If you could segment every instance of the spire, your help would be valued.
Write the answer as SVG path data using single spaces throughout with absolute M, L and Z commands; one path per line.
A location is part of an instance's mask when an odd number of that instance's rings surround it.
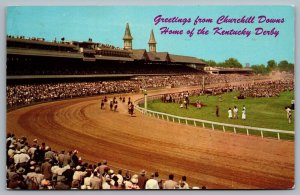
M 130 24 L 126 23 L 126 27 L 124 37 L 123 36 L 124 44 L 124 49 L 128 50 L 132 50 L 132 42 L 133 38 L 132 38 L 130 30 L 129 25 Z
M 149 47 L 149 51 L 152 52 L 156 52 L 156 41 L 154 35 L 153 29 L 152 29 L 150 34 L 150 38 L 148 42 Z
M 156 44 L 156 41 L 154 35 L 153 28 L 151 31 L 150 38 L 148 44 Z
M 126 27 L 125 32 L 123 39 L 124 40 L 133 40 L 133 38 L 132 38 L 130 30 L 129 25 L 130 24 L 126 23 Z

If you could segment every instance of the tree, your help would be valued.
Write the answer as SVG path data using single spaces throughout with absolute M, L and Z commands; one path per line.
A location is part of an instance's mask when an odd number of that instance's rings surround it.
M 213 60 L 209 60 L 205 62 L 209 65 L 208 66 L 214 67 L 217 66 L 217 63 Z
M 225 67 L 236 68 L 242 68 L 242 65 L 237 59 L 233 58 L 229 58 L 227 61 L 226 59 L 224 63 Z
M 280 63 L 278 65 L 279 70 L 282 71 L 289 71 L 289 64 L 287 60 L 282 60 L 284 61 L 280 61 Z
M 252 65 L 251 68 L 253 69 L 254 73 L 259 74 L 265 74 L 269 73 L 269 71 L 267 67 L 266 68 L 264 64 L 260 64 L 262 65 Z
M 220 62 L 216 65 L 219 67 L 226 67 L 226 66 L 225 62 Z
M 271 71 L 277 68 L 277 64 L 275 60 L 269 60 L 267 63 L 267 68 Z
M 288 71 L 293 72 L 294 72 L 294 64 L 293 63 L 289 63 L 288 66 Z

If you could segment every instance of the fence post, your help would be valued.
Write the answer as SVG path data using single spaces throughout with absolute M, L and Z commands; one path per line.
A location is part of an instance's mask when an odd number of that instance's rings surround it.
M 173 116 L 173 122 L 175 122 L 175 118 Z
M 261 136 L 263 139 L 263 131 L 261 129 Z
M 180 123 L 180 118 L 178 118 L 178 123 Z
M 196 126 L 196 121 L 194 119 L 194 126 Z
M 214 126 L 212 122 L 212 130 L 214 130 Z
M 169 117 L 167 115 L 167 121 L 169 121 Z
M 187 126 L 188 124 L 187 119 L 185 120 L 186 124 Z
M 236 135 L 236 128 L 234 126 L 234 132 Z
M 202 124 L 203 128 L 205 128 L 204 121 Z
M 223 132 L 225 132 L 225 126 L 221 126 L 223 127 Z
M 248 129 L 246 129 L 247 133 L 247 137 L 249 134 L 249 133 Z
M 278 140 L 280 140 L 280 135 L 278 131 L 277 136 L 278 134 Z

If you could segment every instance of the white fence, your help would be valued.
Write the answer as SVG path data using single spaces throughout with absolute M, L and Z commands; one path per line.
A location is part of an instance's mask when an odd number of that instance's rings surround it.
M 185 117 L 178 116 L 170 114 L 148 110 L 150 109 L 147 110 L 141 107 L 139 107 L 139 104 L 143 103 L 144 99 L 143 98 L 135 101 L 135 107 L 136 109 L 144 114 L 149 116 L 158 118 L 172 122 L 189 125 L 198 126 L 205 128 L 210 128 L 214 130 L 219 126 L 223 132 L 229 131 L 230 128 L 235 134 L 242 130 L 246 131 L 247 136 L 248 135 L 252 135 L 248 131 L 253 131 L 260 135 L 263 139 L 264 137 L 264 132 L 270 132 L 274 134 L 275 136 L 277 133 L 277 139 L 280 140 L 281 138 L 280 134 L 284 134 L 293 135 L 294 138 L 294 131 L 291 131 L 272 129 L 255 127 L 238 125 L 229 124 L 223 123 L 204 120 Z M 158 99 L 162 96 L 160 95 L 154 95 L 156 96 L 151 96 L 147 97 L 147 100 L 151 100 Z

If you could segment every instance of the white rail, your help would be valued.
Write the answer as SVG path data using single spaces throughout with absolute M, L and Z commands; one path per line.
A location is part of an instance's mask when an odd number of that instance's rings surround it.
M 295 135 L 294 131 L 281 130 L 255 127 L 239 125 L 229 124 L 211 121 L 206 120 L 183 117 L 165 113 L 149 110 L 150 109 L 146 110 L 143 108 L 138 106 L 141 102 L 142 104 L 144 100 L 143 98 L 135 101 L 135 109 L 139 111 L 146 115 L 154 117 L 159 118 L 172 122 L 177 122 L 183 124 L 196 126 L 200 126 L 204 128 L 210 128 L 214 131 L 216 129 L 215 125 L 221 126 L 221 130 L 223 130 L 223 132 L 226 132 L 226 126 L 228 132 L 228 128 L 232 128 L 234 133 L 236 134 L 237 133 L 237 129 L 242 129 L 246 130 L 246 134 L 250 136 L 249 130 L 260 132 L 260 136 L 264 139 L 264 132 L 269 132 L 276 133 L 277 135 L 277 139 L 280 140 L 281 138 L 280 134 L 286 134 Z M 152 96 L 148 97 L 148 100 L 152 100 L 157 99 L 161 97 L 161 95 L 154 95 L 156 96 Z

